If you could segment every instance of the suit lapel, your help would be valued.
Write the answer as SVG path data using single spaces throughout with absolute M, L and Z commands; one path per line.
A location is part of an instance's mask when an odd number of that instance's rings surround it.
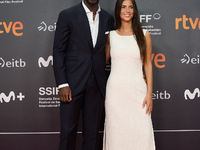
M 95 46 L 96 49 L 100 43 L 101 44 L 100 40 L 101 42 L 101 40 L 104 36 L 106 29 L 106 24 L 104 18 L 103 20 L 103 15 L 102 10 L 99 14 L 99 29 L 98 33 L 97 42 Z
M 93 47 L 91 33 L 88 19 L 85 11 L 82 5 L 82 4 L 81 2 L 78 6 L 78 8 L 75 13 L 76 18 L 80 27 L 82 32 L 83 32 L 84 35 L 86 40 L 88 40 L 88 41 L 91 46 L 92 47 Z

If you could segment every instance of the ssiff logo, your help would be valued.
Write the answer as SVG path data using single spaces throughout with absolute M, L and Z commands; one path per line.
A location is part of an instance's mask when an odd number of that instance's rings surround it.
M 144 15 L 140 15 L 140 21 L 142 24 L 142 28 L 148 30 L 151 35 L 161 35 L 161 30 L 160 26 L 159 28 L 155 27 L 157 26 L 156 23 L 154 27 L 154 23 L 155 23 L 159 20 L 161 19 L 161 14 L 159 13 L 155 13 L 151 15 L 150 14 L 146 15 L 148 14 Z
M 53 56 L 50 55 L 47 60 L 44 60 L 43 56 L 42 58 L 41 56 L 38 60 L 38 65 L 41 69 L 42 65 L 44 67 L 48 67 L 51 62 L 51 65 L 53 65 Z
M 0 3 L 1 4 L 5 4 L 3 3 L 8 4 L 19 3 L 23 3 L 23 0 L 1 0 Z
M 12 91 L 8 94 L 8 96 L 4 93 L 0 93 L 0 102 L 2 103 L 4 102 L 9 103 L 12 99 L 12 101 L 16 101 L 15 100 L 17 96 L 17 100 L 18 98 L 20 102 L 21 101 L 23 100 L 24 97 L 25 99 L 25 94 L 24 96 L 21 92 L 17 95 Z
M 59 91 L 57 87 L 40 87 L 39 90 L 39 95 L 43 95 L 42 96 L 46 95 L 50 96 L 51 95 L 58 95 Z
M 175 18 L 175 29 L 178 30 L 181 24 L 183 28 L 183 29 L 188 30 L 191 28 L 194 29 L 199 28 L 200 30 L 200 19 L 198 18 L 194 19 L 194 20 L 191 18 L 187 18 L 186 15 L 183 15 L 182 18 Z
M 194 97 L 196 97 L 200 98 L 200 92 L 199 88 L 195 88 L 193 92 L 192 92 L 188 89 L 185 90 L 184 95 L 185 100 L 188 100 L 188 98 L 192 100 L 196 98 Z
M 184 58 L 181 59 L 181 63 L 189 64 L 190 63 L 196 65 L 196 64 L 200 64 L 200 59 L 198 54 L 197 57 L 195 57 L 191 58 L 187 53 L 186 55 L 185 53 Z
M 161 19 L 161 15 L 158 13 L 156 13 L 152 15 L 140 15 L 140 22 L 142 23 L 144 20 L 147 24 L 150 20 L 153 20 L 151 19 L 157 20 Z

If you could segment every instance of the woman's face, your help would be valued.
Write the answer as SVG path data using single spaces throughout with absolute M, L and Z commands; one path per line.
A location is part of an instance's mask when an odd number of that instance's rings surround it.
M 134 8 L 133 4 L 131 0 L 124 0 L 122 4 L 121 11 L 120 15 L 121 21 L 124 21 L 128 22 L 132 20 L 134 13 Z

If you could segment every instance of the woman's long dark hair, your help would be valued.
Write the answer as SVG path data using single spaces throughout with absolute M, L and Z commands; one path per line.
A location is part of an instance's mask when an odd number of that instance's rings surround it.
M 134 8 L 134 15 L 132 21 L 132 26 L 134 34 L 135 34 L 137 43 L 140 50 L 141 60 L 142 58 L 143 64 L 146 58 L 146 50 L 145 37 L 142 29 L 141 24 L 139 20 L 139 15 L 137 7 L 135 0 L 131 0 L 133 4 Z M 118 0 L 116 1 L 115 10 L 115 15 L 116 27 L 118 30 L 121 26 L 121 20 L 120 16 L 122 4 L 124 0 Z

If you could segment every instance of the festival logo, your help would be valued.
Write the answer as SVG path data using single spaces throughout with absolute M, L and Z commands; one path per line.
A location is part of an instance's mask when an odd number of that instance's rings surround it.
M 47 25 L 43 20 L 40 24 L 39 28 L 38 26 L 38 31 L 41 31 L 46 32 L 47 31 L 52 32 L 56 30 L 56 23 L 55 23 L 52 25 Z
M 200 89 L 199 88 L 195 88 L 193 92 L 192 92 L 188 89 L 185 90 L 184 95 L 185 100 L 188 100 L 188 97 L 191 101 L 192 100 L 196 98 L 200 98 Z
M 15 68 L 13 67 L 18 68 L 24 68 L 26 66 L 26 62 L 21 59 L 21 58 L 18 60 L 13 59 L 9 60 L 4 60 L 1 56 L 0 58 L 0 66 L 1 68 L 5 67 L 10 68 Z
M 51 96 L 54 95 L 52 96 L 58 95 L 59 90 L 58 89 L 57 87 L 40 87 L 39 90 L 39 95 L 42 96 Z
M 53 56 L 50 55 L 46 61 L 43 57 L 40 57 L 38 60 L 38 65 L 40 68 L 43 67 L 48 67 L 49 65 L 53 65 Z
M 4 93 L 0 93 L 0 103 L 5 103 L 3 102 L 8 103 L 12 101 L 15 101 L 15 99 L 19 99 L 17 100 L 22 101 L 25 97 L 26 96 L 21 93 L 23 92 L 21 92 L 17 95 L 16 96 L 15 92 L 11 91 L 8 95 L 8 96 Z
M 161 35 L 161 28 L 156 27 L 156 23 L 157 24 L 160 19 L 161 21 L 161 14 L 159 13 L 153 13 L 155 14 L 150 14 L 146 15 L 148 14 L 144 15 L 140 15 L 140 21 L 142 24 L 142 28 L 148 30 L 151 35 Z
M 145 20 L 146 23 L 150 23 L 148 22 L 152 20 L 152 19 L 156 20 L 160 20 L 161 19 L 161 15 L 158 13 L 156 13 L 152 15 L 140 15 L 140 21 L 142 24 Z
M 198 54 L 196 57 L 191 57 L 187 54 L 185 54 L 181 60 L 180 60 L 182 64 L 188 64 L 199 65 L 200 63 L 200 58 Z
M 18 4 L 23 3 L 23 0 L 0 0 L 0 4 Z
M 175 18 L 175 29 L 177 30 L 181 29 L 179 28 L 181 27 L 186 30 L 193 29 L 193 30 L 196 29 L 200 29 L 200 19 L 198 18 L 193 19 L 191 18 L 187 18 L 187 16 L 185 15 L 183 15 L 182 18 Z
M 58 96 L 59 91 L 57 87 L 40 87 L 39 90 L 39 96 L 40 94 L 39 101 L 39 107 L 42 108 L 46 107 L 51 108 L 56 107 L 60 107 L 60 98 Z
M 8 34 L 12 32 L 15 36 L 22 36 L 23 34 L 22 29 L 23 31 L 23 24 L 19 21 L 14 22 L 14 24 L 12 21 L 8 23 L 4 22 L 0 22 L 0 26 L 4 27 L 3 28 L 3 30 L 0 30 L 0 34 L 4 34 L 7 33 Z

